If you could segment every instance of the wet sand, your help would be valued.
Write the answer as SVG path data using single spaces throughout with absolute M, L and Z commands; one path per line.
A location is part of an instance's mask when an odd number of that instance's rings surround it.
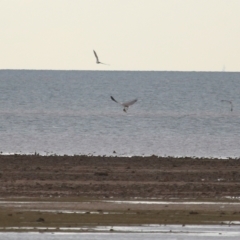
M 34 156 L 19 155 L 4 156 L 0 156 L 0 197 L 21 196 L 35 197 L 46 196 L 61 196 L 105 198 L 111 197 L 122 198 L 130 198 L 134 197 L 149 198 L 167 198 L 171 197 L 182 198 L 216 198 L 226 196 L 240 196 L 240 160 L 206 159 L 178 158 L 159 158 L 154 156 L 150 157 L 134 157 L 130 158 L 120 157 L 62 156 Z
M 135 157 L 129 158 L 123 157 L 65 156 L 12 155 L 0 155 L 0 217 L 0 227 L 4 228 L 12 226 L 50 226 L 58 227 L 67 225 L 72 226 L 95 225 L 128 224 L 213 224 L 234 221 L 240 221 L 240 159 L 206 159 L 159 157 L 154 156 L 148 157 Z M 116 200 L 145 201 L 156 201 L 152 204 L 144 202 L 134 204 L 130 202 L 119 203 L 111 202 Z

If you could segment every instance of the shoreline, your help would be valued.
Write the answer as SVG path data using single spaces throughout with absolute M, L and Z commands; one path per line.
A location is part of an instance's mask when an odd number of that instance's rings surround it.
M 184 227 L 192 225 L 199 226 L 199 225 L 226 226 L 240 226 L 239 200 L 230 202 L 222 200 L 217 203 L 213 201 L 203 202 L 190 201 L 186 202 L 178 201 L 155 201 L 150 204 L 145 201 L 138 201 L 134 200 L 122 202 L 96 199 L 68 198 L 32 198 L 16 199 L 8 198 L 0 200 L 0 232 L 11 231 L 22 232 L 34 231 L 53 232 L 95 232 L 110 231 L 126 227 L 130 229 L 136 227 L 140 228 L 144 231 L 145 227 L 154 226 L 156 231 L 160 231 L 165 226 L 174 226 Z
M 240 156 L 194 156 L 188 155 L 189 156 L 184 156 L 178 155 L 180 156 L 163 155 L 165 156 L 152 154 L 150 155 L 140 155 L 122 154 L 118 154 L 113 151 L 113 153 L 108 155 L 104 154 L 102 155 L 90 153 L 86 154 L 80 154 L 82 153 L 76 154 L 69 154 L 61 153 L 63 154 L 58 153 L 48 152 L 31 152 L 27 153 L 15 152 L 17 153 L 11 152 L 4 152 L 0 151 L 0 156 L 31 156 L 52 157 L 96 157 L 103 158 L 101 157 L 112 158 L 133 158 L 137 157 L 142 158 L 151 158 L 153 157 L 165 159 L 169 158 L 176 159 L 202 159 L 229 160 L 240 160 Z
M 111 197 L 124 198 L 138 197 L 143 198 L 168 198 L 172 197 L 181 198 L 217 198 L 225 196 L 240 197 L 240 159 L 227 159 L 191 158 L 187 157 L 183 158 L 161 157 L 154 156 L 148 157 L 117 157 L 95 156 L 51 156 L 29 155 L 0 155 L 0 196 L 4 197 L 13 196 L 33 196 L 37 197 L 42 196 L 55 196 L 107 198 Z
M 57 229 L 62 227 L 105 226 L 128 226 L 148 224 L 231 224 L 239 224 L 240 220 L 240 159 L 211 159 L 158 157 L 154 156 L 148 157 L 127 157 L 63 156 L 15 155 L 0 155 L 0 231 L 6 231 L 12 227 L 32 227 L 37 231 L 41 226 L 46 229 L 52 227 Z M 20 229 L 12 231 L 26 231 Z

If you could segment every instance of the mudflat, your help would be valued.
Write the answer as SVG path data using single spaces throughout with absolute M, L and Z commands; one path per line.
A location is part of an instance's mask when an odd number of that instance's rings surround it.
M 148 157 L 130 157 L 80 156 L 50 156 L 28 155 L 0 155 L 0 230 L 4 230 L 8 227 L 19 226 L 40 226 L 50 227 L 94 225 L 110 224 L 169 224 L 173 223 L 190 224 L 206 224 L 235 221 L 240 221 L 240 159 L 177 158 L 152 156 Z
M 206 159 L 159 157 L 154 156 L 148 157 L 134 157 L 130 158 L 126 157 L 80 156 L 49 156 L 27 155 L 0 155 L 0 197 L 21 196 L 35 197 L 44 196 L 70 196 L 102 198 L 114 197 L 119 198 L 130 198 L 134 197 L 147 198 L 168 198 L 170 197 L 183 198 L 189 197 L 194 198 L 214 198 L 226 196 L 240 196 L 240 159 Z

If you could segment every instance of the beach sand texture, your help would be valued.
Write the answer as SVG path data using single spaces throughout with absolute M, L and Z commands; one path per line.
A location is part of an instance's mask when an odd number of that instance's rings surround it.
M 240 203 L 239 199 L 240 193 L 240 159 L 207 159 L 160 157 L 153 156 L 149 157 L 135 157 L 129 158 L 125 157 L 83 156 L 50 156 L 28 155 L 0 155 L 0 162 L 0 212 L 0 230 L 15 226 L 52 227 L 71 226 L 96 225 L 163 224 L 217 224 L 234 221 L 240 221 Z M 119 204 L 113 201 L 127 201 Z

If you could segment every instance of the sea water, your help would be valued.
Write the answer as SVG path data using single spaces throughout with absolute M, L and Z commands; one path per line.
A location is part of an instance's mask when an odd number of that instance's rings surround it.
M 25 154 L 37 153 L 42 154 L 72 155 L 77 154 L 131 156 L 135 155 L 144 156 L 154 155 L 161 156 L 185 156 L 208 157 L 240 157 L 240 73 L 228 72 L 177 72 L 139 71 L 60 71 L 28 70 L 0 70 L 0 152 L 4 154 L 18 153 Z M 125 102 L 137 98 L 137 102 L 130 107 L 125 114 L 122 106 L 111 100 L 110 95 L 120 102 Z M 231 112 L 231 103 L 226 101 L 232 101 L 233 107 Z
M 14 239 L 23 240 L 51 240 L 55 239 L 74 240 L 78 239 L 87 240 L 97 239 L 100 240 L 110 239 L 123 240 L 145 240 L 147 239 L 156 240 L 160 239 L 165 240 L 196 240 L 194 239 L 203 240 L 223 239 L 226 240 L 235 240 L 239 239 L 240 234 L 239 230 L 239 226 L 235 226 L 229 225 L 230 226 L 210 225 L 190 225 L 186 226 L 178 225 L 170 225 L 166 226 L 139 226 L 131 227 L 133 226 L 123 227 L 106 227 L 107 228 L 102 227 L 102 231 L 97 229 L 93 230 L 88 230 L 91 232 L 51 232 L 52 229 L 48 229 L 49 233 L 42 230 L 39 232 L 19 232 L 0 232 L 0 239 L 11 240 L 16 240 Z M 113 230 L 109 231 L 110 228 Z

